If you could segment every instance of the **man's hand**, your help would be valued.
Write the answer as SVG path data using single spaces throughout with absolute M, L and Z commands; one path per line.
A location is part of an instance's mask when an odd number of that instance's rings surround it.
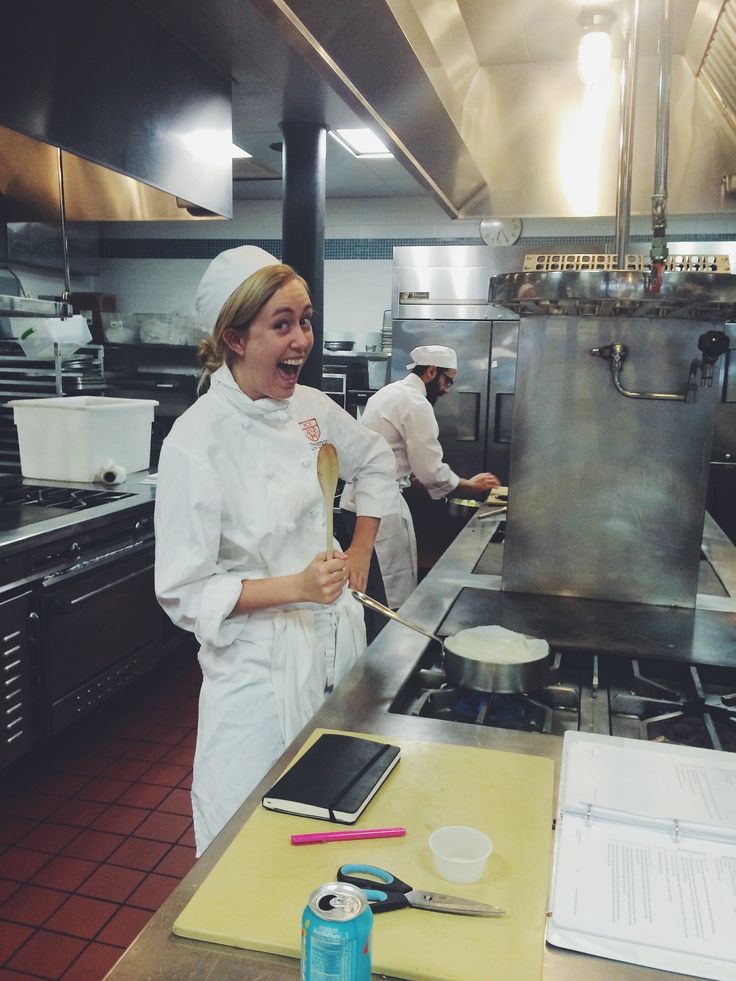
M 499 480 L 493 473 L 484 472 L 475 475 L 468 479 L 461 479 L 456 488 L 475 494 L 479 494 L 487 492 L 501 485 Z
M 373 549 L 357 543 L 353 542 L 347 550 L 348 562 L 347 567 L 348 581 L 351 589 L 355 589 L 361 592 L 365 592 L 368 577 L 369 567 Z

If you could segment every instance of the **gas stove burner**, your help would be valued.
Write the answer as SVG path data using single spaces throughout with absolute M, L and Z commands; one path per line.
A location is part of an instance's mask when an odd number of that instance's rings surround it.
M 734 681 L 733 672 L 715 667 L 678 664 L 657 666 L 651 663 L 643 672 L 638 661 L 630 661 L 631 675 L 617 678 L 617 687 L 610 695 L 612 732 L 619 735 L 736 752 L 736 694 L 733 690 Z M 668 673 L 665 679 L 648 677 L 650 672 L 657 674 Z M 619 687 L 628 687 L 628 691 L 621 691 Z
M 576 730 L 736 752 L 736 669 L 715 665 L 699 665 L 655 659 L 635 659 L 576 651 L 556 652 L 552 682 L 529 694 L 489 694 L 450 686 L 443 671 L 439 646 L 431 644 L 410 680 L 390 710 L 428 718 L 494 727 L 503 729 L 564 735 L 565 731 Z
M 523 694 L 484 693 L 469 689 L 444 687 L 437 690 L 425 692 L 413 714 L 449 721 L 459 721 L 507 729 L 526 731 L 550 731 L 545 707 Z
M 128 493 L 94 488 L 75 489 L 46 485 L 23 484 L 19 481 L 0 490 L 0 531 L 9 531 L 38 522 L 65 515 L 71 512 L 85 510 L 132 496 Z
M 676 713 L 658 718 L 649 719 L 644 722 L 645 738 L 655 741 L 706 748 L 711 748 L 736 753 L 736 716 L 728 715 L 719 717 L 706 711 L 699 715 L 689 715 L 685 712 Z
M 126 493 L 105 490 L 89 489 L 79 490 L 51 487 L 49 488 L 40 488 L 36 498 L 22 502 L 42 506 L 47 506 L 72 510 L 78 510 L 106 503 L 127 497 Z

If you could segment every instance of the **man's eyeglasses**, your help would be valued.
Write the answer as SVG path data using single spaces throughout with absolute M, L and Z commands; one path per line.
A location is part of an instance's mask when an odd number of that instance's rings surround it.
M 455 379 L 447 374 L 446 372 L 440 369 L 438 373 L 445 378 L 448 389 L 454 384 Z

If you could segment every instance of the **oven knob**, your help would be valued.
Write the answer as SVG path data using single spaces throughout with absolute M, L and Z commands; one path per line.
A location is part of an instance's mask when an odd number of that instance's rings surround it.
M 81 545 L 77 542 L 73 542 L 70 547 L 70 551 L 73 557 L 75 558 L 79 556 L 81 552 Z

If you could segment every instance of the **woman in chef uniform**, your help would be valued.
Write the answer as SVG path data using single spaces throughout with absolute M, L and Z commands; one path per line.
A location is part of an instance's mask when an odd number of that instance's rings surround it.
M 366 648 L 362 608 L 349 594 L 347 586 L 364 590 L 374 538 L 381 517 L 399 509 L 392 453 L 383 439 L 362 426 L 319 390 L 297 384 L 300 369 L 312 349 L 311 301 L 303 278 L 262 250 L 247 246 L 218 255 L 205 274 L 196 301 L 202 319 L 219 310 L 212 335 L 200 347 L 206 393 L 176 421 L 161 450 L 156 501 L 156 593 L 172 621 L 197 635 L 202 676 L 192 795 L 197 855 L 201 853 Z M 326 558 L 324 503 L 316 468 L 318 449 L 326 441 L 337 446 L 341 478 L 355 482 L 358 520 L 350 548 Z

